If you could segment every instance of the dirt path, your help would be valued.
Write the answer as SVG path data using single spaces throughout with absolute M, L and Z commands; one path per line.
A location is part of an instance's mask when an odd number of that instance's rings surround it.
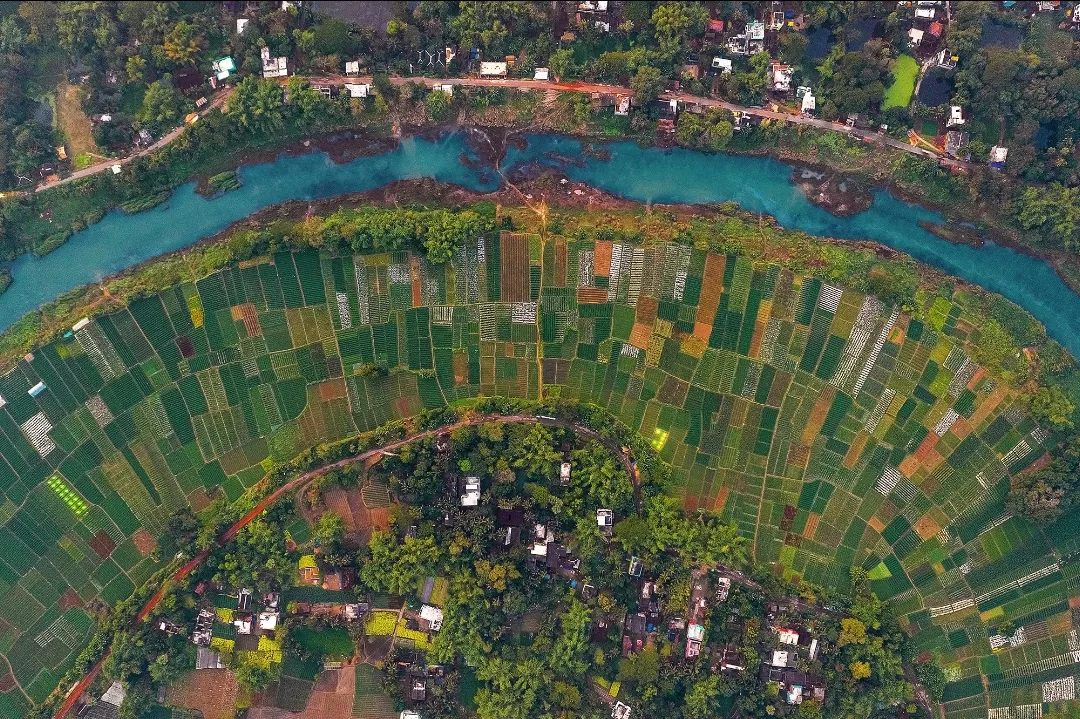
M 785 112 L 778 112 L 762 108 L 739 105 L 725 101 L 678 92 L 664 92 L 659 97 L 664 100 L 677 100 L 696 104 L 706 107 L 717 107 L 794 124 L 843 133 L 872 144 L 884 145 L 897 150 L 927 158 L 938 160 L 951 167 L 970 167 L 971 163 L 950 159 L 939 153 L 882 135 L 874 131 L 848 127 L 844 124 Z M 569 92 L 586 93 L 631 94 L 631 89 L 621 86 L 579 82 L 552 82 L 522 79 L 478 78 L 473 77 L 440 79 L 421 77 L 394 77 L 389 80 L 396 85 L 418 83 L 429 87 L 448 84 L 465 87 L 500 87 L 547 92 Z M 370 82 L 371 78 L 346 77 L 341 75 L 329 75 L 309 78 L 314 81 L 335 84 Z
M 124 158 L 111 159 L 89 166 L 53 183 L 39 185 L 34 192 L 38 192 L 62 185 L 93 175 L 106 171 L 118 164 L 122 166 L 132 160 L 152 153 L 166 146 L 182 134 L 187 126 L 181 126 L 172 130 L 151 145 Z M 232 93 L 232 88 L 227 88 L 223 91 L 218 93 L 200 114 L 221 106 Z
M 6 655 L 0 652 L 0 658 L 2 658 L 6 664 L 10 675 L 15 686 L 28 702 L 32 705 L 33 701 L 22 686 L 14 674 L 13 667 L 10 661 Z
M 205 560 L 213 549 L 223 547 L 234 539 L 238 532 L 286 494 L 302 487 L 319 476 L 387 452 L 391 452 L 411 443 L 440 435 L 448 434 L 459 428 L 492 422 L 508 424 L 542 424 L 570 429 L 582 436 L 600 441 L 619 457 L 633 486 L 638 513 L 640 514 L 640 488 L 633 460 L 613 443 L 604 439 L 595 431 L 574 423 L 553 417 L 520 415 L 482 415 L 465 419 L 451 425 L 412 434 L 404 438 L 304 473 L 283 485 L 263 499 L 251 510 L 218 537 L 215 546 L 202 551 L 173 573 L 151 597 L 133 621 L 133 625 L 145 619 L 161 601 L 168 586 L 188 575 Z M 85 677 L 70 690 L 64 702 L 54 716 L 58 719 L 65 717 L 97 676 L 110 652 L 106 652 Z

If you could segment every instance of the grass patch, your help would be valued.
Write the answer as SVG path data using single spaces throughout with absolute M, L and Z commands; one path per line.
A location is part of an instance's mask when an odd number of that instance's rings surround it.
M 292 632 L 292 636 L 299 645 L 314 654 L 325 656 L 350 656 L 354 653 L 355 647 L 354 643 L 348 632 L 343 629 L 331 629 L 315 630 L 305 627 L 300 627 Z
M 908 55 L 900 55 L 897 59 L 893 71 L 893 82 L 886 91 L 884 100 L 883 109 L 887 109 L 891 107 L 907 107 L 911 100 L 919 70 L 919 66 L 916 60 Z

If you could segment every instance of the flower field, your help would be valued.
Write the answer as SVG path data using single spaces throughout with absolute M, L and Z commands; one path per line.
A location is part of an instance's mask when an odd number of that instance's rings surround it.
M 272 465 L 316 443 L 350 436 L 401 416 L 480 395 L 564 397 L 596 403 L 650 440 L 671 467 L 685 507 L 718 512 L 751 540 L 754 556 L 788 578 L 844 588 L 852 566 L 864 567 L 878 596 L 893 601 L 920 650 L 939 654 L 954 679 L 946 689 L 946 717 L 974 717 L 1068 697 L 1080 654 L 1070 599 L 1080 585 L 1080 566 L 1071 561 L 1080 544 L 1080 514 L 1042 531 L 1002 512 L 1009 478 L 1044 455 L 1049 437 L 1024 411 L 1017 392 L 977 364 L 970 351 L 980 331 L 962 296 L 936 298 L 915 319 L 875 299 L 782 268 L 675 245 L 639 246 L 505 233 L 476 240 L 443 266 L 403 253 L 336 258 L 310 250 L 277 253 L 134 302 L 34 352 L 0 380 L 0 643 L 22 687 L 37 701 L 50 692 L 92 632 L 86 604 L 123 600 L 174 552 L 163 530 L 169 514 L 218 488 L 234 500 Z M 393 633 L 396 617 L 375 613 L 368 633 Z M 159 552 L 143 555 L 135 532 L 157 539 Z M 994 638 L 1002 621 L 1025 631 L 1011 638 Z M 0 692 L 0 708 L 23 700 Z

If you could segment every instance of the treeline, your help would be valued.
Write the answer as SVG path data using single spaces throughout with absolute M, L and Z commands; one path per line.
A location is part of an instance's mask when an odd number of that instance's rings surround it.
M 362 253 L 410 250 L 425 253 L 430 261 L 438 264 L 446 262 L 465 244 L 495 230 L 494 206 L 481 203 L 470 209 L 416 209 L 365 207 L 360 209 L 341 209 L 326 217 L 313 216 L 301 222 L 278 221 L 260 231 L 240 230 L 231 235 L 227 242 L 232 261 L 241 261 L 254 255 L 286 249 L 316 248 L 338 253 Z

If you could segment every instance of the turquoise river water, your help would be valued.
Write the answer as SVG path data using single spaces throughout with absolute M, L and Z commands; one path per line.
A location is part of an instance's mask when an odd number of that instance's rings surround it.
M 919 228 L 918 221 L 943 222 L 941 215 L 878 191 L 871 208 L 850 218 L 838 218 L 812 205 L 790 181 L 791 167 L 770 159 L 644 148 L 625 141 L 605 146 L 610 155 L 602 159 L 584 155 L 579 141 L 561 136 L 529 136 L 526 149 L 511 149 L 502 165 L 505 171 L 532 160 L 559 167 L 571 178 L 635 201 L 665 203 L 701 203 L 733 200 L 748 210 L 774 215 L 782 225 L 822 237 L 874 240 L 1006 297 L 1025 308 L 1046 325 L 1050 335 L 1080 357 L 1080 297 L 1067 288 L 1046 262 L 991 243 L 980 249 L 948 243 Z M 184 185 L 162 206 L 134 215 L 114 211 L 44 258 L 25 256 L 11 265 L 15 283 L 0 298 L 0 331 L 24 314 L 82 284 L 93 282 L 157 255 L 185 247 L 265 207 L 289 200 L 309 200 L 376 188 L 401 179 L 430 177 L 476 190 L 495 190 L 499 178 L 491 172 L 466 166 L 459 160 L 468 152 L 463 135 L 454 134 L 435 141 L 409 137 L 390 152 L 335 166 L 324 153 L 279 157 L 276 161 L 240 168 L 242 188 L 211 200 L 196 195 L 193 184 Z

